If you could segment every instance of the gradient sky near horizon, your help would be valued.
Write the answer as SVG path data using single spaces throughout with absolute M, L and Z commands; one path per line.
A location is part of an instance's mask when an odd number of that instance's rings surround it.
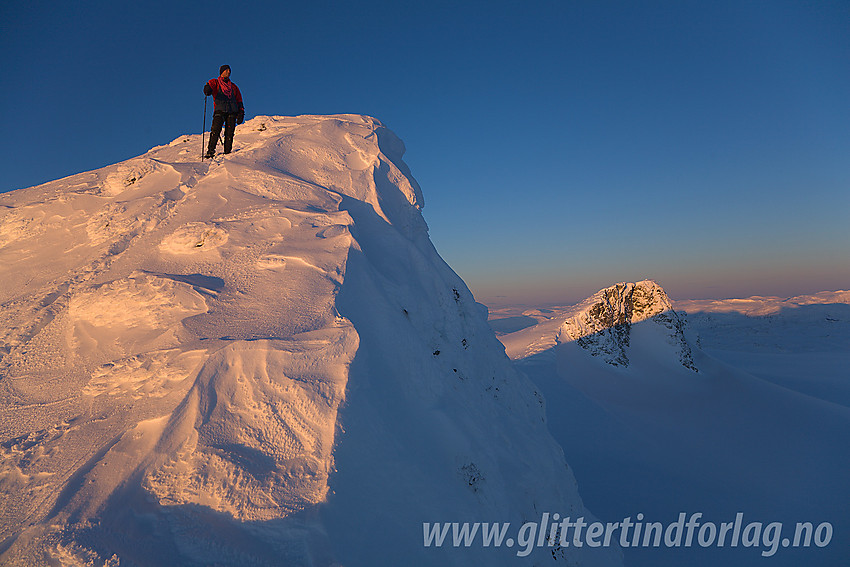
M 184 134 L 201 132 L 205 83 L 227 62 L 244 96 L 247 116 L 358 113 L 376 116 L 406 142 L 405 160 L 423 189 L 431 237 L 440 253 L 484 303 L 569 303 L 616 282 L 654 278 L 675 298 L 739 297 L 759 294 L 787 296 L 850 287 L 850 3 L 843 1 L 716 1 L 338 2 L 114 2 L 5 2 L 0 9 L 0 91 L 8 122 L 0 140 L 0 192 L 25 187 L 128 159 Z

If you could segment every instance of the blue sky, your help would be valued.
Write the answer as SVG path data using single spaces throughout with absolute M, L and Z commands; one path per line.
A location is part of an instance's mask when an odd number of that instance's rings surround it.
M 483 302 L 569 302 L 616 282 L 653 278 L 678 298 L 795 294 L 850 287 L 850 6 L 845 2 L 736 1 L 326 2 L 6 2 L 0 9 L 1 92 L 8 119 L 0 144 L 0 191 L 12 190 L 125 160 L 203 126 L 203 83 L 228 62 L 243 93 L 248 115 L 362 113 L 378 117 L 407 143 L 406 160 L 424 191 L 432 241 Z

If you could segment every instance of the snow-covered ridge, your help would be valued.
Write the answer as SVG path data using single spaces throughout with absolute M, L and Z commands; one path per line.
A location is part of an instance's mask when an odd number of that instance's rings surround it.
M 9 564 L 264 565 L 375 564 L 375 552 L 385 564 L 451 565 L 515 563 L 514 553 L 480 549 L 438 551 L 422 547 L 422 521 L 528 521 L 549 510 L 565 515 L 587 515 L 561 450 L 544 426 L 543 401 L 532 384 L 510 364 L 463 281 L 442 261 L 429 240 L 420 189 L 402 160 L 403 143 L 377 120 L 363 116 L 256 117 L 237 128 L 233 154 L 200 162 L 201 136 L 187 135 L 122 163 L 0 196 L 0 530 L 0 562 Z M 560 558 L 589 565 L 618 564 L 617 550 L 567 550 Z M 550 549 L 539 556 L 551 562 Z

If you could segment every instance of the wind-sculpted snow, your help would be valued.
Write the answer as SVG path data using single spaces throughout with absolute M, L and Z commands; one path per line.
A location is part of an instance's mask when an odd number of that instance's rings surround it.
M 337 326 L 298 335 L 289 340 L 263 340 L 245 344 L 237 342 L 219 351 L 207 361 L 185 403 L 177 410 L 160 442 L 155 465 L 148 467 L 143 483 L 144 489 L 162 505 L 198 504 L 243 520 L 265 520 L 287 516 L 324 500 L 327 492 L 337 411 L 343 398 L 347 375 L 346 369 L 357 346 L 357 335 L 342 318 Z
M 466 286 L 433 249 L 421 211 L 422 193 L 401 159 L 405 145 L 378 121 L 364 116 L 258 117 L 239 127 L 233 154 L 199 162 L 200 135 L 184 136 L 123 163 L 0 196 L 0 563 L 33 565 L 423 565 L 514 564 L 517 556 L 509 549 L 425 549 L 421 523 L 440 521 L 522 522 L 539 518 L 541 511 L 587 516 L 562 452 L 544 426 L 542 397 L 511 365 Z M 590 565 L 619 564 L 618 550 L 558 550 L 558 560 Z M 552 550 L 542 549 L 535 557 L 552 562 Z

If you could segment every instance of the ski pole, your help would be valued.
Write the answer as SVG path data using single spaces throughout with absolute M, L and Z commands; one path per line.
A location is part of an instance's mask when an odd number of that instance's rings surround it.
M 206 127 L 205 124 L 206 120 L 207 104 L 208 95 L 205 95 L 204 114 L 204 120 L 202 134 L 202 152 L 201 156 L 202 162 L 205 154 L 204 149 L 204 145 L 205 131 Z

